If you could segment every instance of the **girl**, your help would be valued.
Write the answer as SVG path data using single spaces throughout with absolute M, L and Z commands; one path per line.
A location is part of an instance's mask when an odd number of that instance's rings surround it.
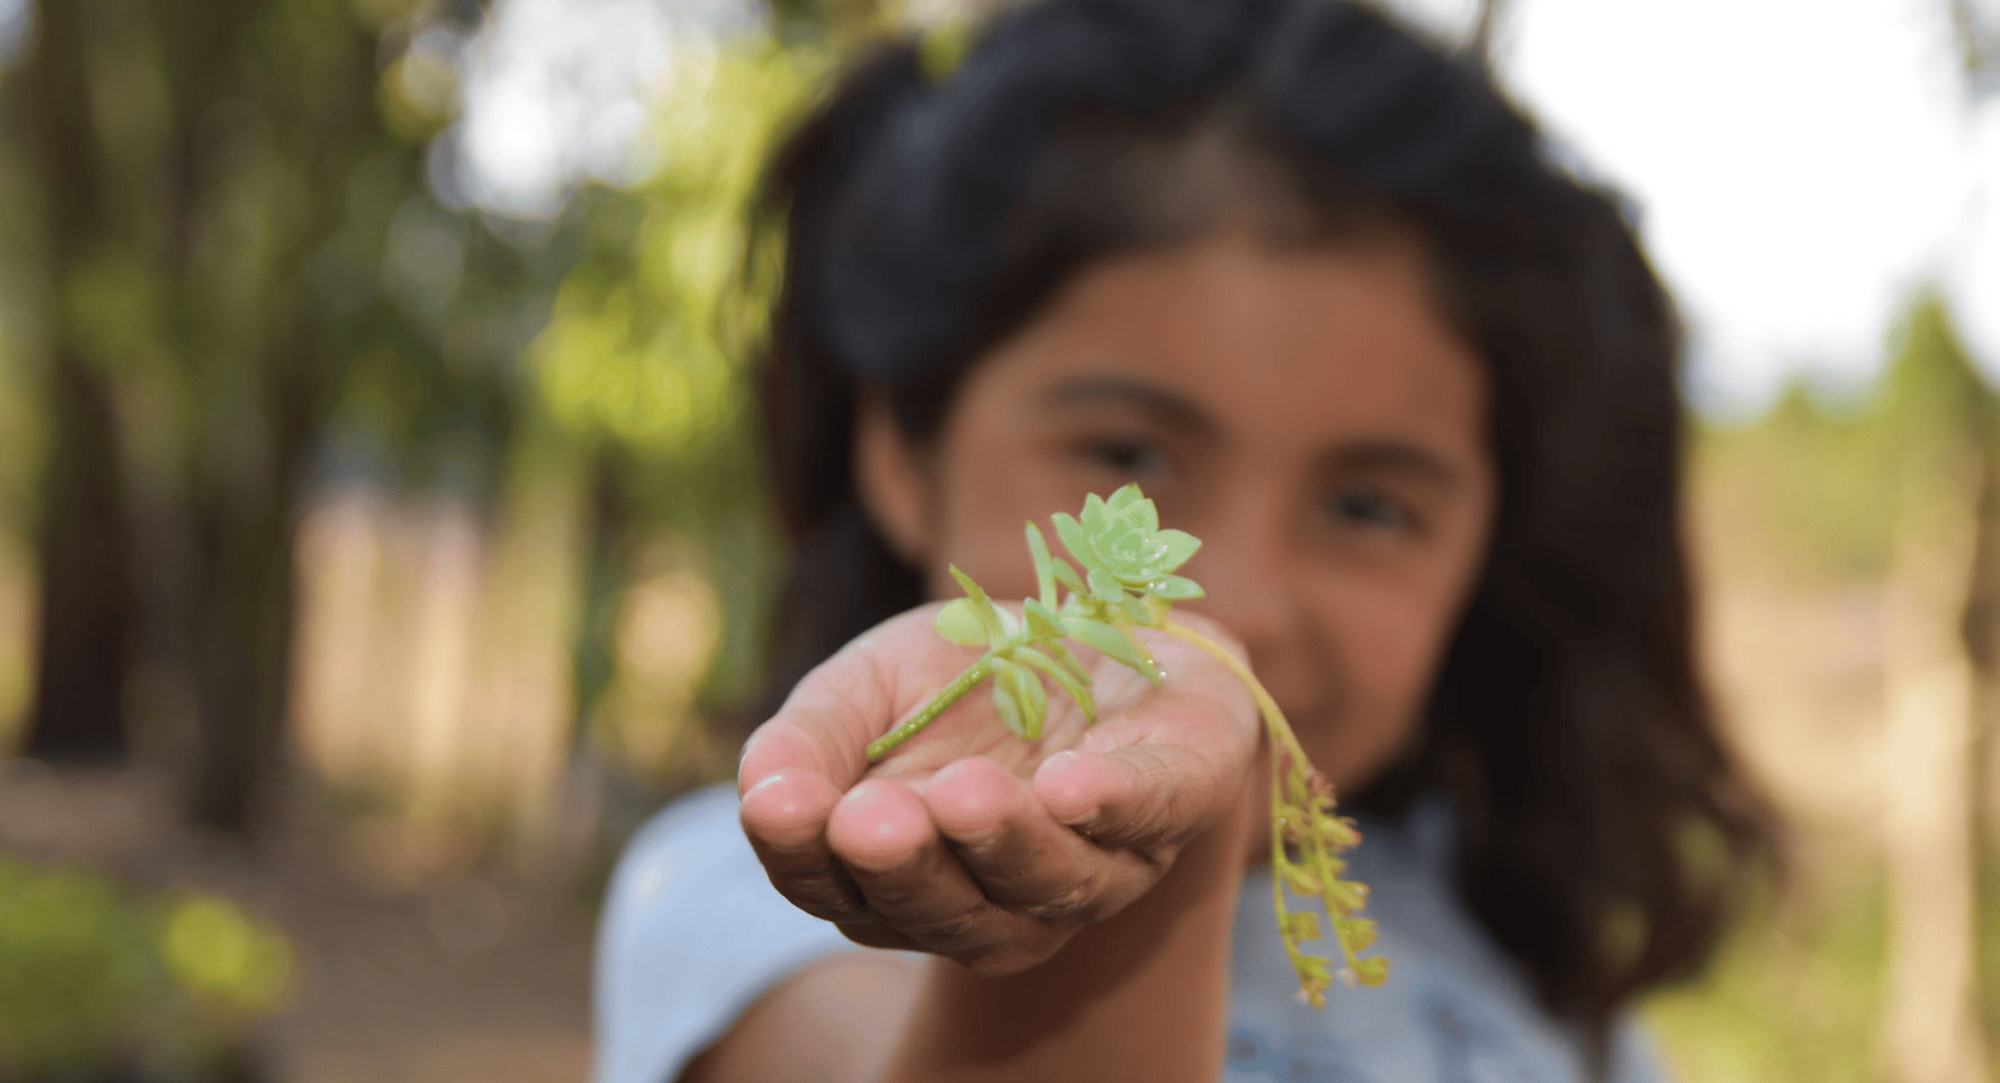
M 1688 568 L 1680 545 L 1675 317 L 1613 197 L 1569 175 L 1482 73 L 1347 0 L 1044 0 L 997 18 L 955 72 L 928 71 L 916 44 L 892 47 L 851 73 L 775 164 L 774 189 L 788 220 L 787 276 L 764 380 L 771 465 L 794 552 L 775 670 L 790 699 L 745 745 L 737 790 L 704 791 L 668 809 L 635 840 L 612 886 L 599 953 L 599 1083 L 817 1079 L 1649 1079 L 1656 1069 L 1621 1014 L 1640 993 L 1697 969 L 1767 838 L 1767 818 L 1722 748 L 1693 666 Z M 1300 1004 L 1267 901 L 1267 763 L 1250 698 L 1223 667 L 1176 639 L 1148 640 L 1169 676 L 1159 690 L 1102 664 L 1097 726 L 1058 716 L 1037 743 L 1012 739 L 979 694 L 876 765 L 860 751 L 955 675 L 972 655 L 929 630 L 953 563 L 1003 599 L 1035 592 L 1020 528 L 1130 480 L 1205 546 L 1182 571 L 1208 589 L 1186 620 L 1245 655 L 1364 826 L 1353 863 L 1395 968 L 1383 989 L 1335 989 L 1325 1013 Z

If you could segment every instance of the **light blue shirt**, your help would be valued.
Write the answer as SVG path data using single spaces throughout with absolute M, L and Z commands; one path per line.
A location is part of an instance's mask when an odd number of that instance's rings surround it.
M 1350 875 L 1373 889 L 1368 913 L 1381 927 L 1376 952 L 1393 960 L 1390 980 L 1380 988 L 1332 987 L 1325 1012 L 1303 1005 L 1274 922 L 1268 871 L 1246 875 L 1233 933 L 1231 1029 L 1219 1078 L 1227 1083 L 1390 1083 L 1580 1083 L 1586 1079 L 1576 1037 L 1539 1010 L 1522 972 L 1482 933 L 1449 886 L 1450 816 L 1443 804 L 1430 802 L 1397 824 L 1363 820 L 1364 843 L 1351 854 Z M 632 840 L 612 880 L 597 947 L 594 1083 L 668 1083 L 767 989 L 807 963 L 836 952 L 860 950 L 829 924 L 796 909 L 774 890 L 740 830 L 734 789 L 722 785 L 695 792 L 657 814 Z M 1614 1038 L 1612 1083 L 1661 1083 L 1652 1053 L 1634 1027 L 1622 1025 Z

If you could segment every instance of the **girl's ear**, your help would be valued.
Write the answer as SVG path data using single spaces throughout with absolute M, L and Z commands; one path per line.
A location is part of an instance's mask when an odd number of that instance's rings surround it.
M 894 420 L 884 396 L 868 388 L 857 397 L 853 466 L 857 488 L 866 513 L 895 554 L 910 566 L 923 571 L 928 565 L 933 546 L 926 505 L 927 489 L 923 459 Z

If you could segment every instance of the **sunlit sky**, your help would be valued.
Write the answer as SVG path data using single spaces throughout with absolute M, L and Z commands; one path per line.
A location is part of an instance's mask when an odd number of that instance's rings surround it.
M 1695 339 L 1688 393 L 1704 409 L 1730 415 L 1755 411 L 1795 372 L 1836 393 L 1862 385 L 1877 369 L 1897 312 L 1923 283 L 1941 282 L 1983 365 L 2000 377 L 2000 100 L 1975 110 L 1956 66 L 1944 0 L 1515 0 L 1507 7 L 1496 52 L 1502 79 L 1525 105 L 1596 173 L 1624 190 L 1642 210 L 1644 238 L 1688 315 Z M 621 132 L 638 133 L 643 112 L 630 98 L 672 76 L 672 42 L 689 40 L 721 13 L 737 9 L 726 0 L 501 0 L 500 17 L 486 35 L 491 53 L 475 61 L 466 127 L 468 158 L 490 177 L 488 203 L 517 213 L 553 205 L 552 195 L 570 176 L 616 176 Z M 1394 0 L 1415 19 L 1449 38 L 1470 26 L 1476 0 Z M 565 70 L 595 103 L 558 101 Z
M 1727 415 L 1754 411 L 1795 372 L 1834 390 L 1859 386 L 1878 368 L 1894 317 L 1917 287 L 1940 282 L 1981 365 L 2000 378 L 2000 94 L 1975 106 L 1959 72 L 1942 0 L 1510 0 L 1496 50 L 1501 78 L 1554 135 L 1639 205 L 1647 246 L 1684 307 L 1696 335 L 1689 394 L 1700 407 Z M 676 76 L 675 54 L 714 30 L 746 19 L 742 0 L 496 0 L 495 15 L 465 54 L 466 117 L 451 136 L 467 168 L 461 198 L 512 217 L 546 216 L 559 207 L 563 191 L 584 179 L 626 181 L 640 175 L 648 104 Z M 1476 0 L 1392 0 L 1393 4 L 1449 38 L 1468 27 Z M 0 0 L 0 58 L 27 25 L 25 0 Z M 2000 14 L 2000 0 L 1981 0 L 1989 13 Z

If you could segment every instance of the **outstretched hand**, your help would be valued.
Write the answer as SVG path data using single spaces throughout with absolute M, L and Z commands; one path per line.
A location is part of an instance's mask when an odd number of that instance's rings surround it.
M 979 652 L 947 643 L 932 630 L 937 606 L 926 606 L 890 620 L 858 639 L 806 677 L 777 715 L 750 737 L 739 770 L 743 827 L 773 883 L 788 899 L 864 945 L 934 952 L 988 975 L 1015 973 L 1049 958 L 1083 925 L 1115 915 L 1156 885 L 1187 841 L 1224 822 L 1236 805 L 1259 738 L 1258 714 L 1244 685 L 1220 663 L 1180 638 L 1138 630 L 1168 679 L 1162 688 L 1110 660 L 1079 652 L 1092 675 L 1100 720 L 1090 727 L 1067 697 L 1051 697 L 1051 714 L 1040 740 L 1025 743 L 1007 730 L 984 689 L 966 697 L 920 734 L 872 765 L 863 751 L 958 675 Z M 1178 618 L 1222 644 L 1236 641 L 1212 623 L 1184 614 Z

